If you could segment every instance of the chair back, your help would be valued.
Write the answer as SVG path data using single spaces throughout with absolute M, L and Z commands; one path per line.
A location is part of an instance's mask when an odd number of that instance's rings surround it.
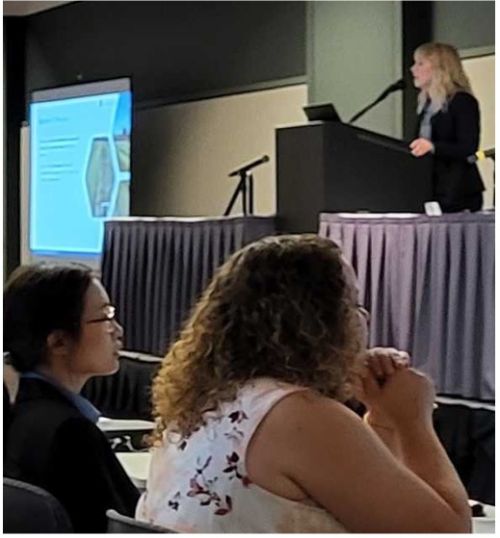
M 136 356 L 120 352 L 119 370 L 113 375 L 92 377 L 84 386 L 81 393 L 87 399 L 107 417 L 117 419 L 138 419 L 149 420 L 152 412 L 151 405 L 151 387 L 153 379 L 161 365 L 161 358 L 150 356 L 146 359 L 140 355 Z
M 108 521 L 107 533 L 118 533 L 122 534 L 133 533 L 174 533 L 176 532 L 165 528 L 154 525 L 141 521 L 136 520 L 130 517 L 123 515 L 112 509 L 108 509 L 106 513 Z
M 72 533 L 73 531 L 69 516 L 59 501 L 49 493 L 41 488 L 24 482 L 4 477 L 3 482 L 3 533 Z

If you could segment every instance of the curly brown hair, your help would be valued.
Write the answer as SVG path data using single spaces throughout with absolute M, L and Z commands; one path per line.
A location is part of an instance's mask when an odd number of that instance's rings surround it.
M 153 383 L 153 413 L 157 424 L 154 440 L 159 441 L 166 428 L 186 438 L 203 423 L 203 413 L 218 406 L 222 402 L 234 399 L 239 388 L 251 379 L 265 377 L 307 387 L 327 396 L 339 399 L 347 398 L 348 376 L 354 357 L 360 348 L 360 324 L 351 285 L 346 281 L 345 266 L 340 248 L 330 240 L 313 235 L 286 235 L 269 237 L 248 245 L 234 254 L 218 270 L 197 304 L 178 339 L 171 347 Z

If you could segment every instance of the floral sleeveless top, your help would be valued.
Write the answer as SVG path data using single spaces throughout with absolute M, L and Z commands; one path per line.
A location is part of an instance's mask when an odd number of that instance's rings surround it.
M 162 446 L 154 449 L 150 469 L 147 487 L 137 506 L 136 518 L 182 533 L 272 533 L 347 532 L 327 511 L 320 507 L 286 499 L 253 484 L 247 476 L 245 461 L 246 451 L 253 434 L 260 423 L 273 406 L 286 396 L 304 388 L 261 377 L 242 387 L 234 401 L 222 403 L 217 412 L 213 411 L 205 413 L 206 423 L 185 440 L 179 442 L 171 432 L 165 432 Z

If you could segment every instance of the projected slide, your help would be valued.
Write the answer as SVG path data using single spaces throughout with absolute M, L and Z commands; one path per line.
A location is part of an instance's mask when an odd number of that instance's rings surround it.
M 50 90 L 41 91 L 42 100 L 31 102 L 30 129 L 31 178 L 30 185 L 30 250 L 41 253 L 66 253 L 99 254 L 102 248 L 103 218 L 129 215 L 131 108 L 131 94 L 130 90 L 95 93 L 104 82 L 54 90 L 55 98 L 50 99 Z M 85 90 L 86 85 L 93 91 L 91 95 L 67 96 Z

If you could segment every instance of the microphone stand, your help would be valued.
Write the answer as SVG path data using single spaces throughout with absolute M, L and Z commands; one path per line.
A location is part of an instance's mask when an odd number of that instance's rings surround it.
M 494 211 L 496 207 L 496 179 L 495 181 L 496 166 L 495 155 L 493 155 L 489 157 L 493 162 L 493 198 L 492 200 L 493 206 Z
M 387 96 L 396 91 L 405 89 L 406 85 L 403 79 L 400 80 L 392 84 L 381 93 L 379 97 L 356 114 L 349 120 L 348 124 L 352 123 L 358 119 L 372 108 L 385 99 Z
M 242 196 L 242 211 L 244 216 L 251 215 L 253 214 L 253 177 L 251 173 L 244 170 L 239 171 L 240 179 L 227 207 L 222 216 L 228 216 L 231 212 L 240 192 Z M 248 205 L 248 211 L 246 210 Z
M 228 205 L 222 216 L 229 216 L 238 197 L 241 192 L 242 200 L 242 211 L 244 216 L 253 215 L 254 205 L 254 189 L 253 176 L 250 170 L 260 165 L 269 161 L 269 157 L 265 154 L 263 157 L 243 166 L 229 174 L 229 177 L 235 176 L 239 176 L 239 181 L 232 195 Z
M 253 216 L 253 200 L 254 196 L 253 183 L 253 177 L 252 173 L 247 173 L 248 191 L 248 196 L 249 214 Z
M 377 99 L 365 107 L 360 111 L 353 116 L 348 122 L 350 124 L 354 122 L 384 99 L 390 93 L 388 92 L 384 92 L 384 93 L 380 95 Z

